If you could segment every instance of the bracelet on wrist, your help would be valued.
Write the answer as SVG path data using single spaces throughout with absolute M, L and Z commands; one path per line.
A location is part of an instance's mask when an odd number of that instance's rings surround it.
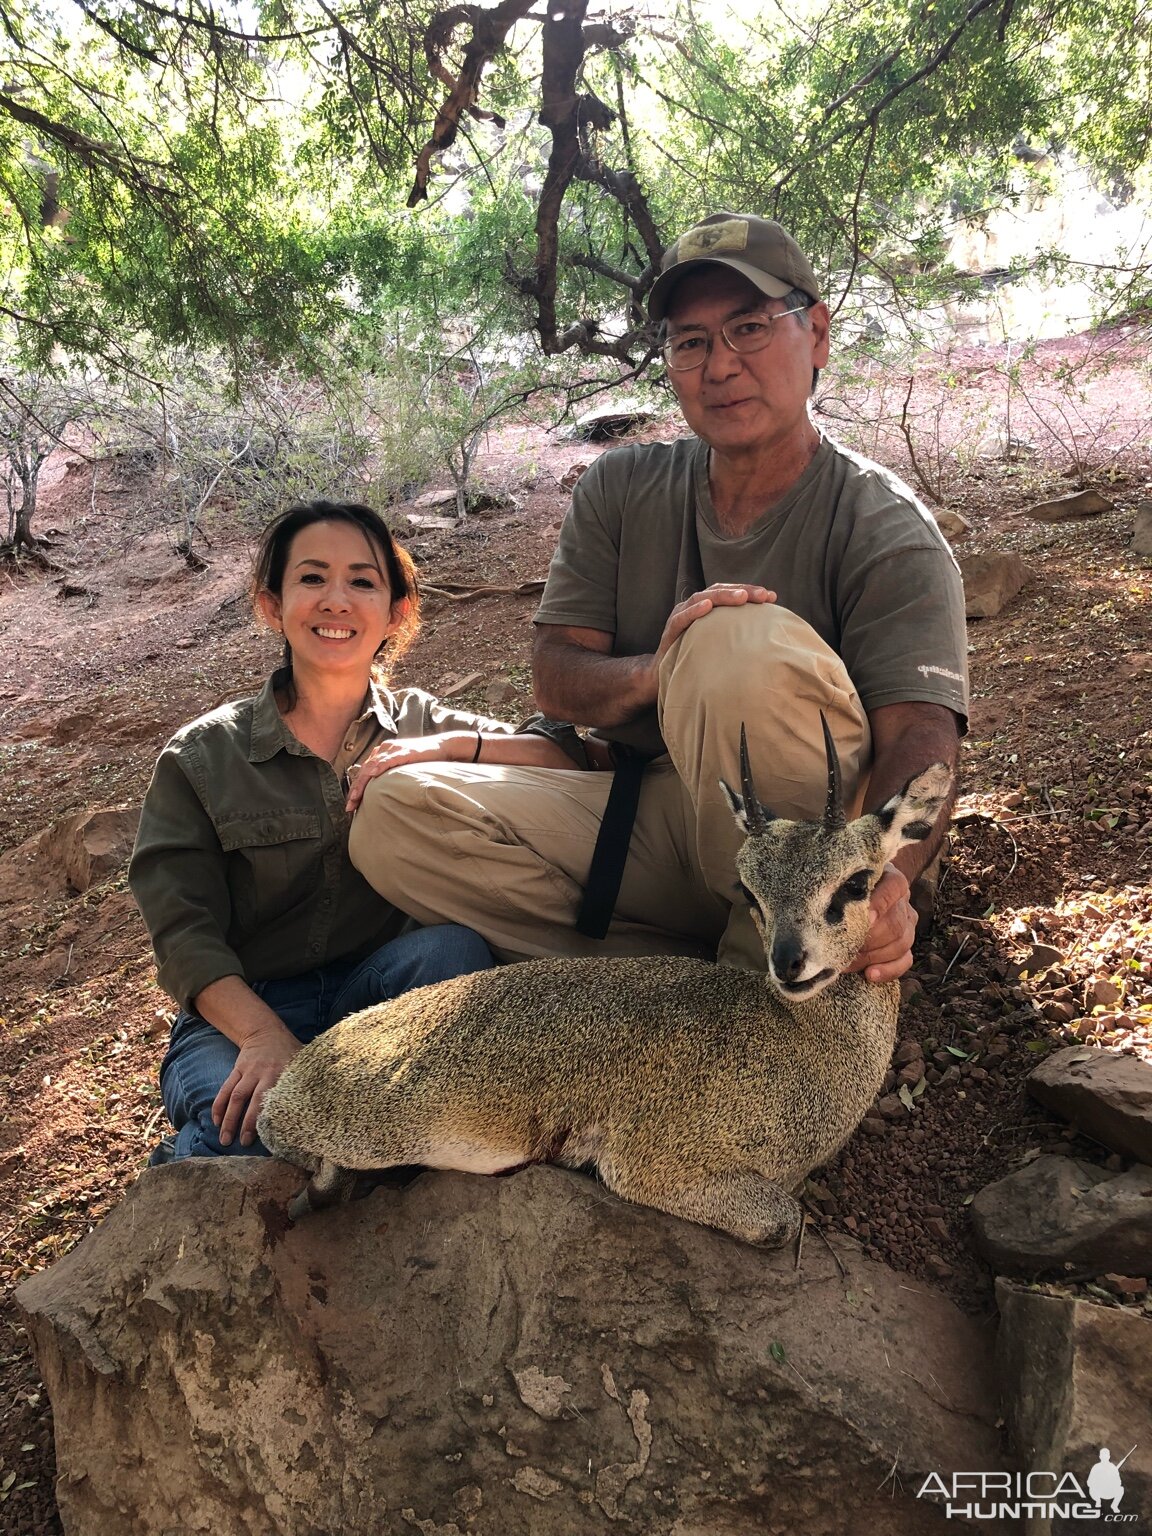
M 475 764 L 479 762 L 483 743 L 483 739 L 481 734 L 477 729 L 476 734 L 476 745 L 471 762 Z

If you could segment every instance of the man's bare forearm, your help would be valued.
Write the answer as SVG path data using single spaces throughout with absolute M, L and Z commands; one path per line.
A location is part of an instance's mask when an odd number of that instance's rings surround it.
M 609 729 L 635 719 L 657 705 L 658 684 L 654 654 L 617 657 L 577 644 L 539 635 L 534 646 L 533 677 L 536 702 L 544 714 L 580 725 Z
M 943 707 L 925 704 L 893 705 L 869 713 L 873 734 L 874 757 L 864 811 L 876 810 L 901 789 L 915 775 L 936 762 L 946 762 L 955 770 L 959 745 L 955 715 Z M 948 799 L 937 818 L 928 839 L 901 848 L 894 862 L 911 884 L 931 863 L 944 841 L 956 796 L 955 780 Z

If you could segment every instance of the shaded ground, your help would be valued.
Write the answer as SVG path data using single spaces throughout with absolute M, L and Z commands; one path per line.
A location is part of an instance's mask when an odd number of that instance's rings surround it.
M 921 1045 L 929 1069 L 909 1111 L 856 1138 L 808 1189 L 814 1226 L 835 1225 L 918 1284 L 939 1284 L 971 1311 L 991 1308 L 991 1276 L 968 1247 L 966 1205 L 973 1191 L 1044 1149 L 1103 1159 L 1105 1150 L 1072 1138 L 1029 1105 L 1022 1083 L 1042 1052 L 1081 1039 L 1152 1056 L 1152 572 L 1127 550 L 1135 503 L 1152 492 L 1145 425 L 1152 415 L 1143 348 L 1125 334 L 1076 405 L 1089 427 L 1065 426 L 1067 453 L 1049 429 L 1025 436 L 997 358 L 975 352 L 922 362 L 910 418 L 914 452 L 947 470 L 949 495 L 974 525 L 961 549 L 1014 548 L 1032 571 L 1027 588 L 1001 617 L 969 625 L 974 704 L 964 755 L 964 797 L 935 928 L 921 948 L 902 1019 L 902 1036 Z M 176 725 L 257 683 L 273 656 L 243 600 L 248 544 L 236 528 L 211 527 L 206 570 L 193 571 L 177 556 L 154 483 L 125 462 L 93 498 L 90 466 L 65 456 L 51 468 L 39 520 L 73 596 L 61 596 L 60 577 L 0 576 L 0 762 L 7 812 L 0 839 L 0 1279 L 7 1288 L 69 1249 L 120 1197 L 142 1167 L 161 1120 L 155 1079 L 171 1004 L 154 986 L 146 938 L 120 874 L 80 895 L 69 894 L 29 841 L 69 809 L 139 800 L 157 752 Z M 599 448 L 520 430 L 492 440 L 478 480 L 516 499 L 457 528 L 415 527 L 409 539 L 426 582 L 511 586 L 543 577 L 567 499 L 559 478 Z M 429 596 L 424 634 L 398 677 L 510 719 L 530 709 L 527 661 L 535 597 L 506 593 L 459 601 Z M 56 1532 L 50 1412 L 9 1303 L 0 1312 L 0 1533 Z M 907 380 L 829 381 L 829 413 L 854 420 L 858 445 L 909 473 L 899 406 Z M 1068 467 L 1109 491 L 1117 509 L 1089 522 L 1050 527 L 1020 517 L 1028 503 L 1068 489 Z M 1058 370 L 1089 343 L 1057 343 L 1026 364 L 1025 389 L 1068 405 Z M 1060 952 L 1037 976 L 1018 972 L 1036 940 Z

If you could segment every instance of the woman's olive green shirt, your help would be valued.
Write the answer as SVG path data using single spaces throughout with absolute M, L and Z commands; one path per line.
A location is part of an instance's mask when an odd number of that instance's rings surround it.
M 208 984 L 233 974 L 250 982 L 290 976 L 342 959 L 360 959 L 398 934 L 406 918 L 370 888 L 348 859 L 347 770 L 383 740 L 465 729 L 512 732 L 513 726 L 445 707 L 423 690 L 370 688 L 363 715 L 351 726 L 334 765 L 316 756 L 289 732 L 276 705 L 275 690 L 288 680 L 283 671 L 275 673 L 256 697 L 223 706 L 179 730 L 161 754 L 145 798 L 128 880 L 152 938 L 161 986 L 185 1009 Z

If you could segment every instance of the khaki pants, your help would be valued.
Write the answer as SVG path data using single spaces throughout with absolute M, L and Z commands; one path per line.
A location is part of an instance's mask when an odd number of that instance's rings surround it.
M 746 968 L 765 969 L 764 953 L 743 901 L 737 901 L 734 860 L 743 837 L 721 793 L 720 778 L 739 791 L 739 728 L 745 723 L 758 798 L 779 817 L 814 818 L 822 814 L 828 776 L 819 714 L 823 709 L 839 751 L 847 814 L 858 814 L 870 752 L 869 723 L 842 661 L 802 619 L 775 604 L 716 609 L 690 627 L 663 660 L 659 689 L 660 726 L 668 751 L 647 769 L 613 924 L 603 940 L 587 939 L 573 927 L 612 777 L 606 772 L 457 764 L 412 765 L 383 775 L 370 784 L 350 831 L 351 860 L 373 887 L 396 906 L 424 923 L 458 922 L 480 931 L 502 961 L 548 956 L 672 953 L 703 955 Z

